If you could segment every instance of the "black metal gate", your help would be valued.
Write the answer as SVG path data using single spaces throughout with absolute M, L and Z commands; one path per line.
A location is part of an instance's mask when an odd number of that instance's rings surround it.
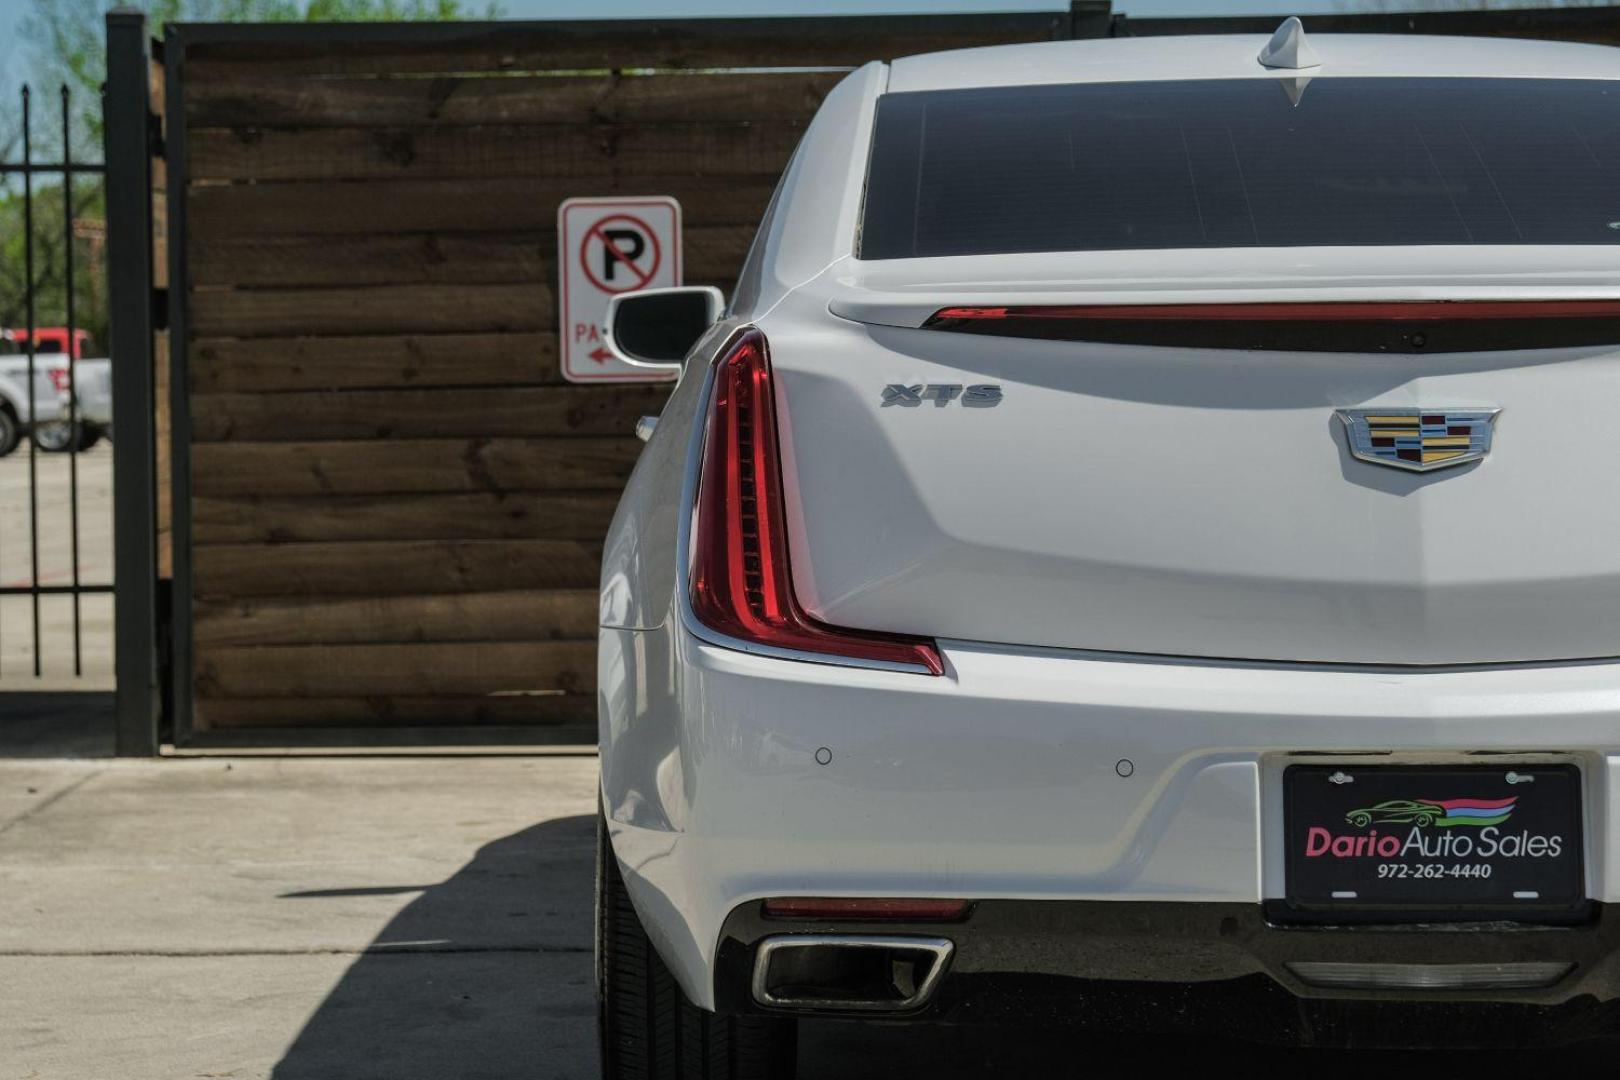
M 116 691 L 116 744 L 119 755 L 153 755 L 159 751 L 163 713 L 160 677 L 160 628 L 167 624 L 160 611 L 157 552 L 156 327 L 167 311 L 167 292 L 156 287 L 154 268 L 171 254 L 156 241 L 154 164 L 163 154 L 162 123 L 154 109 L 152 44 L 144 12 L 122 8 L 107 14 L 107 77 L 103 97 L 108 238 L 110 351 L 114 359 L 111 390 L 118 425 L 113 457 L 114 579 L 118 587 L 114 639 Z M 170 388 L 177 398 L 186 394 L 184 384 Z
M 97 215 L 84 213 L 102 203 L 103 164 L 74 160 L 75 140 L 80 137 L 73 95 L 65 85 L 44 104 L 26 84 L 18 96 L 17 127 L 11 147 L 0 146 L 0 230 L 7 244 L 0 255 L 0 545 L 0 602 L 24 599 L 25 605 L 7 603 L 0 612 L 0 680 L 43 674 L 47 668 L 69 662 L 74 677 L 84 676 L 84 597 L 113 592 L 109 565 L 85 574 L 79 453 L 103 435 L 108 415 L 99 408 L 93 422 L 83 410 L 81 364 L 92 352 L 105 372 L 90 333 L 99 313 L 93 310 L 87 320 L 79 291 L 101 274 L 98 258 L 81 259 L 76 248 L 98 249 L 105 230 Z M 59 109 L 60 128 L 51 138 L 50 160 L 39 161 L 40 127 Z M 5 643 L 19 634 L 29 639 L 31 661 L 6 661 Z M 66 514 L 65 531 L 52 521 L 42 537 L 41 495 Z M 67 627 L 45 626 L 47 601 L 71 606 Z M 51 459 L 42 478 L 42 454 L 60 452 L 66 463 Z M 108 292 L 90 285 L 92 301 Z
M 153 288 L 156 259 L 154 161 L 162 158 L 161 127 L 153 110 L 152 47 L 144 14 L 123 10 L 107 16 L 108 75 L 99 100 L 90 104 L 64 86 L 43 94 L 26 85 L 0 107 L 0 689 L 93 687 L 92 676 L 116 681 L 118 754 L 153 755 L 160 747 L 160 617 L 156 554 L 154 328 L 165 308 L 163 290 Z

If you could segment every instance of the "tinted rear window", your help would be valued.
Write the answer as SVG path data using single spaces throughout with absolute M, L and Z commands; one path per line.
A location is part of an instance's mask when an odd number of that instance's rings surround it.
M 1054 251 L 1340 245 L 1620 244 L 1620 90 L 1614 82 L 1585 80 L 1358 78 L 1324 77 L 1047 86 L 890 94 L 880 98 L 859 253 L 863 259 Z

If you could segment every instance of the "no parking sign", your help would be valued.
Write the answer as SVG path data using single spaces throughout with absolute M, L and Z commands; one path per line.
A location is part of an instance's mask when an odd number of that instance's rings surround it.
M 631 198 L 569 198 L 559 208 L 559 234 L 561 367 L 564 377 L 571 382 L 662 381 L 674 378 L 677 373 L 637 367 L 616 359 L 607 348 L 601 330 L 609 299 L 616 294 L 681 285 L 681 215 L 679 203 L 672 197 L 639 197 Z

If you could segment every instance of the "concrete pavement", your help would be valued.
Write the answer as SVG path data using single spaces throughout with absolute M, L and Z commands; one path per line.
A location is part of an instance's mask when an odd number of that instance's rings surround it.
M 174 760 L 144 764 L 100 761 L 0 763 L 0 1077 L 79 1080 L 198 1077 L 589 1077 L 596 1071 L 591 1040 L 590 876 L 595 763 L 591 758 L 487 758 L 436 760 Z
M 462 757 L 444 758 L 197 758 L 148 761 L 0 759 L 0 1080 L 256 1080 L 587 1080 L 596 1076 L 590 906 L 596 761 L 589 757 Z M 1363 1075 L 1375 1069 L 1392 1076 L 1576 1072 L 1590 1056 L 1299 1053 L 1182 1039 L 1089 1039 L 1063 1032 L 865 1028 L 826 1023 L 805 1026 L 799 1063 L 804 1080 L 1105 1076 L 1221 1063 L 1265 1076 L 1287 1069 L 1323 1077 Z
M 112 598 L 104 594 L 80 598 L 80 674 L 75 675 L 73 649 L 73 599 L 63 594 L 39 599 L 41 678 L 34 677 L 33 599 L 25 595 L 0 597 L 0 691 L 20 689 L 112 689 Z M 30 467 L 27 443 L 0 460 L 0 586 L 25 587 L 35 580 L 35 552 L 39 583 L 53 587 L 72 583 L 74 565 L 71 462 L 69 455 L 37 453 L 34 463 L 34 501 L 30 501 Z M 78 457 L 78 567 L 80 584 L 103 584 L 112 581 L 112 445 L 104 440 Z

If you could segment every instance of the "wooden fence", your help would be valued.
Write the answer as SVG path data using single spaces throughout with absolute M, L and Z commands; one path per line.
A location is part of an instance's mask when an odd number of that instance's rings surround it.
M 184 294 L 172 322 L 190 386 L 189 415 L 176 431 L 176 500 L 189 499 L 190 519 L 176 523 L 177 620 L 175 653 L 192 694 L 177 693 L 181 742 L 244 729 L 549 725 L 544 742 L 594 739 L 596 590 L 601 541 L 640 444 L 631 434 L 638 416 L 659 411 L 668 386 L 569 386 L 558 375 L 555 232 L 558 202 L 573 195 L 674 195 L 684 207 L 686 280 L 730 289 L 774 185 L 806 124 L 843 70 L 737 71 L 768 66 L 835 68 L 932 48 L 1067 36 L 1067 12 L 1032 17 L 370 28 L 173 27 L 165 44 L 170 79 L 169 171 L 185 192 L 172 224 Z

